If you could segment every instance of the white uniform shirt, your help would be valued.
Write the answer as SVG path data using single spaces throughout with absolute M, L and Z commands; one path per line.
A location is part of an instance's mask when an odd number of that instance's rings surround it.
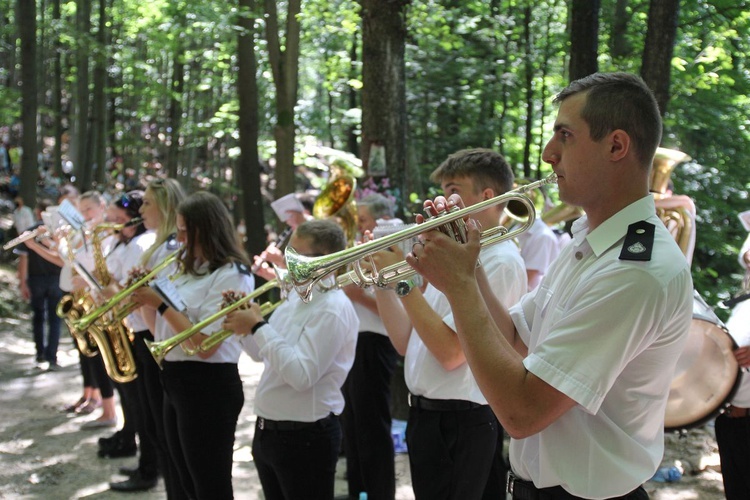
M 560 254 L 537 289 L 524 297 L 510 312 L 516 327 L 530 351 L 523 363 L 528 370 L 579 403 L 540 432 L 525 439 L 511 440 L 510 456 L 512 468 L 519 477 L 532 480 L 538 488 L 560 485 L 573 495 L 589 498 L 605 498 L 627 494 L 650 478 L 659 465 L 663 454 L 665 409 L 676 362 L 686 342 L 692 316 L 693 297 L 690 270 L 680 249 L 655 213 L 653 198 L 649 195 L 623 209 L 589 234 L 586 215 L 573 224 L 574 240 Z M 650 261 L 619 260 L 628 225 L 644 219 L 655 226 L 655 239 Z
M 150 257 L 145 267 L 149 270 L 153 269 L 181 247 L 176 239 L 174 235 L 172 235 L 156 249 Z M 179 269 L 179 263 L 176 261 L 157 274 L 158 277 L 173 278 L 177 276 Z
M 558 242 L 558 238 L 549 226 L 540 218 L 536 218 L 535 221 L 529 229 L 518 236 L 521 254 L 525 263 L 526 269 L 536 271 L 540 273 L 537 277 L 534 283 L 528 283 L 528 289 L 533 290 L 538 284 L 551 263 L 557 255 L 559 250 Z
M 287 420 L 301 422 L 313 422 L 326 417 L 329 413 L 340 414 L 345 406 L 341 388 L 354 361 L 359 321 L 350 300 L 340 289 L 324 293 L 315 293 L 311 302 L 305 304 L 295 292 L 272 314 L 268 324 L 261 327 L 252 335 L 244 336 L 241 341 L 247 353 L 256 361 L 263 361 L 265 367 L 256 391 L 255 402 L 255 413 L 259 416 L 273 420 Z
M 131 239 L 128 243 L 118 245 L 107 257 L 107 265 L 113 279 L 120 285 L 124 287 L 128 280 L 131 270 L 140 267 L 141 258 L 144 252 L 154 244 L 155 238 L 155 232 L 148 231 Z M 139 332 L 148 330 L 148 326 L 139 312 L 128 315 L 125 322 L 127 326 L 135 332 Z
M 359 319 L 360 323 L 359 331 L 364 332 L 370 332 L 377 333 L 381 335 L 387 336 L 387 332 L 380 316 L 362 304 L 353 301 L 352 303 Z M 364 292 L 369 296 L 374 299 L 374 294 L 375 292 L 373 287 L 364 288 Z
M 175 279 L 174 284 L 187 308 L 184 312 L 192 323 L 195 324 L 219 312 L 223 299 L 222 293 L 227 290 L 231 290 L 248 294 L 254 290 L 254 277 L 245 268 L 241 271 L 236 264 L 227 264 L 209 274 L 206 264 L 199 269 L 207 274 L 197 276 L 186 273 L 179 276 Z M 197 361 L 211 363 L 237 363 L 241 354 L 242 348 L 236 335 L 232 335 L 221 343 L 219 347 L 211 357 L 203 359 L 198 356 L 188 356 L 179 346 L 172 349 L 164 358 L 168 361 Z M 157 313 L 154 336 L 156 341 L 163 341 L 177 334 L 163 317 Z M 222 330 L 222 323 L 225 317 L 221 317 L 201 330 L 202 334 L 210 335 Z
M 734 307 L 726 324 L 727 329 L 739 347 L 750 346 L 750 299 L 739 303 Z M 743 370 L 740 376 L 740 383 L 736 392 L 731 402 L 732 405 L 743 408 L 750 408 L 750 378 L 747 371 Z M 746 252 L 750 251 L 750 236 L 749 234 L 743 245 L 739 255 L 739 262 L 747 273 L 748 270 L 743 257 Z
M 414 328 L 412 330 L 407 346 L 405 358 L 405 380 L 409 391 L 413 394 L 433 399 L 457 399 L 470 401 L 480 404 L 487 404 L 486 400 L 479 389 L 467 362 L 448 372 L 428 349 Z M 506 241 L 483 248 L 480 253 L 480 258 L 492 289 L 504 304 L 514 305 L 526 291 L 527 281 L 524 264 L 516 244 L 510 241 Z M 428 285 L 424 293 L 425 299 L 435 312 L 443 318 L 443 322 L 455 331 L 455 321 L 449 304 L 445 296 L 431 285 Z

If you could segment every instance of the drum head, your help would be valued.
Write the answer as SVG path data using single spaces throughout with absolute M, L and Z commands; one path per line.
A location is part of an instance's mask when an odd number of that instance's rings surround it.
M 665 420 L 665 431 L 677 431 L 701 425 L 717 416 L 734 394 L 739 380 L 739 366 L 733 354 L 736 344 L 718 319 L 704 310 L 701 314 L 695 314 L 691 324 L 688 340 L 684 350 L 678 360 L 668 399 Z

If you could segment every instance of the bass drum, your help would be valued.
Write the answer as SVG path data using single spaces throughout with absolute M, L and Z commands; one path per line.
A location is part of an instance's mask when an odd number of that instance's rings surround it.
M 665 431 L 678 431 L 699 426 L 714 418 L 724 409 L 735 393 L 740 379 L 740 367 L 733 354 L 737 346 L 724 325 L 700 296 L 694 291 L 693 315 L 688 338 L 685 348 L 678 360 L 668 399 L 665 418 Z

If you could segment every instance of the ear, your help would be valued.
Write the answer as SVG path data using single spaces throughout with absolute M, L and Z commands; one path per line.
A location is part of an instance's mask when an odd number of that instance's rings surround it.
M 485 200 L 493 198 L 496 196 L 494 190 L 491 188 L 485 188 L 482 192 L 482 199 Z
M 629 152 L 631 144 L 631 140 L 628 134 L 624 130 L 618 129 L 610 133 L 609 138 L 609 143 L 610 151 L 609 149 L 610 161 L 614 162 L 619 161 L 626 157 Z

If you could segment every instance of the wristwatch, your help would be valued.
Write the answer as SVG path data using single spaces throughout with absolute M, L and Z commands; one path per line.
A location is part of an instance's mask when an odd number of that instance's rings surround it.
M 406 280 L 402 280 L 396 283 L 395 287 L 395 291 L 398 297 L 402 298 L 410 294 L 413 289 L 416 285 L 415 279 L 408 279 Z

